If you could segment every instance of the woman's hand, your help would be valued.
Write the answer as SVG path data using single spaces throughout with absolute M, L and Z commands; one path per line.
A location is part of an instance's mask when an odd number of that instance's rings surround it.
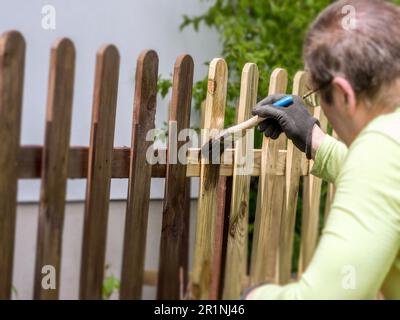
M 285 132 L 286 136 L 293 141 L 294 145 L 303 152 L 305 152 L 309 160 L 314 156 L 317 149 L 314 150 L 314 147 L 319 147 L 319 144 L 325 135 L 319 127 L 319 121 L 310 114 L 304 104 L 303 100 L 298 96 L 293 96 L 294 103 L 287 107 L 277 107 L 272 105 L 272 104 L 288 95 L 280 94 L 275 94 L 267 97 L 257 104 L 253 109 L 252 114 L 267 119 L 259 124 L 259 130 L 272 139 L 277 139 L 282 132 Z M 313 139 L 317 142 L 313 144 Z

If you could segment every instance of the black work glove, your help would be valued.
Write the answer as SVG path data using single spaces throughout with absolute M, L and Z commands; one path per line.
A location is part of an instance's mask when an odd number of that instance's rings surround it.
M 252 114 L 268 119 L 260 123 L 258 129 L 271 139 L 277 139 L 282 132 L 285 132 L 286 136 L 293 141 L 294 145 L 303 152 L 305 152 L 308 159 L 311 159 L 312 139 L 312 131 L 315 124 L 320 125 L 318 120 L 311 115 L 306 108 L 301 97 L 293 95 L 294 103 L 287 107 L 278 107 L 272 106 L 272 104 L 288 95 L 282 94 L 275 94 L 269 96 L 258 103 L 253 109 Z

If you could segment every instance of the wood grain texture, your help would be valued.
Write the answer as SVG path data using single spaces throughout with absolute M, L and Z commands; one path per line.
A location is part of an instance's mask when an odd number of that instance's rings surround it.
M 40 178 L 41 174 L 42 152 L 42 146 L 30 145 L 20 147 L 18 158 L 18 179 L 31 179 Z M 83 179 L 87 177 L 89 147 L 75 146 L 69 148 L 68 174 L 68 178 L 73 179 Z M 113 149 L 112 170 L 112 178 L 129 178 L 130 148 L 124 147 L 117 147 Z M 187 161 L 186 172 L 186 177 L 198 177 L 200 174 L 199 148 L 189 148 Z M 226 149 L 220 167 L 220 176 L 233 176 L 233 149 Z M 278 160 L 275 167 L 271 168 L 270 172 L 276 175 L 285 175 L 286 152 L 283 149 L 278 156 Z M 254 149 L 254 161 L 252 168 L 251 176 L 260 176 L 261 154 L 261 149 Z M 166 171 L 166 165 L 157 163 L 152 165 L 152 177 L 165 177 Z M 302 175 L 308 175 L 308 162 L 302 165 Z M 165 153 L 167 149 L 156 149 L 153 154 Z
M 183 232 L 181 236 L 182 248 L 185 248 L 180 251 L 180 259 L 182 267 L 181 267 L 179 272 L 180 286 L 180 299 L 185 299 L 188 295 L 189 290 L 190 272 L 189 258 L 190 250 L 190 239 L 191 201 L 191 179 L 187 178 L 185 181 L 186 185 L 184 199 L 184 211 L 186 214 L 184 222 Z
M 217 185 L 217 208 L 215 220 L 214 239 L 212 263 L 212 273 L 210 291 L 209 299 L 214 300 L 221 300 L 223 292 L 227 247 L 229 224 L 229 217 L 231 204 L 232 190 L 232 176 L 220 176 Z
M 25 52 L 25 42 L 22 35 L 18 32 L 12 31 L 3 34 L 0 38 L 0 151 L 0 300 L 11 298 L 13 260 L 15 234 L 16 210 L 17 193 L 18 167 L 18 157 L 20 138 L 23 87 Z
M 51 50 L 51 55 L 48 90 L 45 138 L 42 160 L 42 175 L 37 242 L 34 288 L 34 299 L 58 299 L 60 283 L 61 253 L 67 180 L 69 147 L 72 109 L 75 57 L 74 44 L 68 39 L 64 38 L 57 41 Z M 42 284 L 42 268 L 46 265 L 54 266 L 56 273 L 56 289 L 43 289 Z
M 288 139 L 286 159 L 286 183 L 284 209 L 282 215 L 279 254 L 279 284 L 285 284 L 289 282 L 291 278 L 291 273 L 294 235 L 298 197 L 300 182 L 300 177 L 302 173 L 302 164 L 306 159 L 305 154 L 296 147 L 291 140 Z M 301 96 L 306 93 L 307 74 L 304 72 L 299 72 L 295 75 L 293 87 L 293 94 L 296 95 Z
M 152 141 L 146 141 L 146 136 L 149 130 L 154 129 L 154 124 L 156 108 L 157 85 L 158 71 L 158 57 L 155 51 L 149 50 L 141 53 L 137 61 L 134 108 L 130 164 L 130 173 L 128 185 L 128 197 L 126 215 L 121 281 L 120 299 L 140 299 L 142 291 L 144 268 L 145 251 L 148 217 L 151 176 L 151 165 L 146 159 L 146 151 L 152 147 Z
M 119 53 L 115 46 L 107 45 L 101 48 L 97 55 L 93 106 L 87 182 L 84 225 L 82 249 L 80 289 L 80 299 L 102 299 L 102 286 L 104 273 L 109 201 L 114 134 L 119 72 Z
M 253 149 L 253 141 L 254 131 L 253 129 L 246 132 L 245 136 L 236 141 L 235 148 L 233 174 L 232 197 L 229 221 L 226 263 L 223 299 L 239 299 L 242 288 L 241 282 L 236 280 L 245 276 L 247 268 L 248 223 L 250 180 L 250 175 L 245 175 L 246 167 L 246 161 L 251 160 Z M 247 63 L 242 72 L 240 97 L 238 109 L 237 123 L 243 122 L 251 117 L 251 111 L 256 103 L 259 74 L 257 66 L 251 63 Z
M 198 202 L 196 233 L 194 259 L 193 271 L 191 279 L 191 297 L 194 299 L 209 299 L 212 279 L 213 254 L 215 222 L 217 211 L 217 190 L 220 168 L 219 164 L 206 164 L 203 157 L 200 172 L 200 186 Z M 226 102 L 227 79 L 228 73 L 226 62 L 222 59 L 213 59 L 210 64 L 208 78 L 208 87 L 204 118 L 204 128 L 209 129 L 223 129 L 224 119 L 224 113 Z M 207 142 L 210 135 L 205 132 L 202 139 L 203 143 Z
M 19 151 L 18 176 L 21 179 L 31 179 L 40 178 L 43 152 L 43 146 L 28 145 L 26 146 L 22 146 Z M 88 170 L 89 148 L 84 146 L 74 146 L 69 148 L 68 174 L 68 178 L 73 179 L 83 179 L 87 178 Z M 112 178 L 129 178 L 130 153 L 130 148 L 126 147 L 117 147 L 113 149 L 111 169 Z M 165 177 L 166 168 L 166 164 L 156 164 L 152 166 L 152 177 Z M 191 164 L 190 174 L 196 166 L 199 167 L 198 160 L 196 163 Z M 155 150 L 154 154 L 156 155 L 160 152 L 165 153 L 165 149 Z M 193 150 L 193 160 L 195 156 Z
M 298 276 L 301 276 L 306 269 L 315 251 L 317 245 L 319 234 L 320 210 L 320 201 L 322 180 L 311 174 L 304 177 L 303 194 L 302 222 L 301 225 L 301 236 L 300 251 L 298 271 Z M 321 129 L 326 132 L 327 122 L 327 118 L 323 113 L 321 107 L 317 107 L 312 110 L 313 114 L 320 122 Z M 310 159 L 310 168 L 312 168 L 313 161 Z
M 264 137 L 261 158 L 261 171 L 259 180 L 256 212 L 252 254 L 250 273 L 250 280 L 251 284 L 257 284 L 265 281 L 274 282 L 278 282 L 278 266 L 281 217 L 284 203 L 285 177 L 271 174 L 271 169 L 274 170 L 281 150 L 286 150 L 286 136 L 282 133 L 278 139 L 272 140 Z M 287 86 L 287 72 L 283 69 L 276 69 L 272 74 L 269 89 L 269 94 L 278 93 L 285 93 Z
M 190 127 L 190 119 L 194 65 L 191 56 L 187 55 L 183 55 L 177 58 L 174 68 L 172 95 L 172 99 L 170 109 L 166 175 L 161 238 L 160 243 L 158 282 L 157 299 L 179 299 L 182 293 L 180 292 L 182 285 L 185 289 L 187 284 L 180 281 L 187 279 L 188 256 L 189 252 L 187 236 L 189 231 L 187 229 L 190 213 L 187 206 L 187 191 L 186 164 L 177 161 L 178 157 L 177 151 L 187 142 L 179 140 L 178 137 L 182 130 Z M 179 278 L 183 275 L 183 279 Z

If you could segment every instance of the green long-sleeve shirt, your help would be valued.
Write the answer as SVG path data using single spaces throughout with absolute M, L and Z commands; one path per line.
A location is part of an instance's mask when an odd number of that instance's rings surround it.
M 379 116 L 369 123 L 356 138 L 349 148 L 331 137 L 327 136 L 317 151 L 312 173 L 313 174 L 335 184 L 336 191 L 327 222 L 312 260 L 305 272 L 297 282 L 282 286 L 274 285 L 265 285 L 257 288 L 248 295 L 248 299 L 375 299 L 380 289 L 387 299 L 400 299 L 400 108 L 393 113 Z

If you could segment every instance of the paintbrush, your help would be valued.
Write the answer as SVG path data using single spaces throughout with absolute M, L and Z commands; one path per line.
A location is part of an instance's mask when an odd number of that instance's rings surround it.
M 250 129 L 256 126 L 266 119 L 258 116 L 253 116 L 253 117 L 241 123 L 234 126 L 228 128 L 222 131 L 216 136 L 212 138 L 206 143 L 202 147 L 199 154 L 199 160 L 203 155 L 203 157 L 213 161 L 210 163 L 218 163 L 220 157 L 224 151 L 225 147 L 232 145 L 232 141 L 244 136 L 245 130 Z M 285 107 L 290 106 L 293 102 L 293 97 L 290 95 L 279 100 L 272 104 L 273 106 L 278 107 Z

